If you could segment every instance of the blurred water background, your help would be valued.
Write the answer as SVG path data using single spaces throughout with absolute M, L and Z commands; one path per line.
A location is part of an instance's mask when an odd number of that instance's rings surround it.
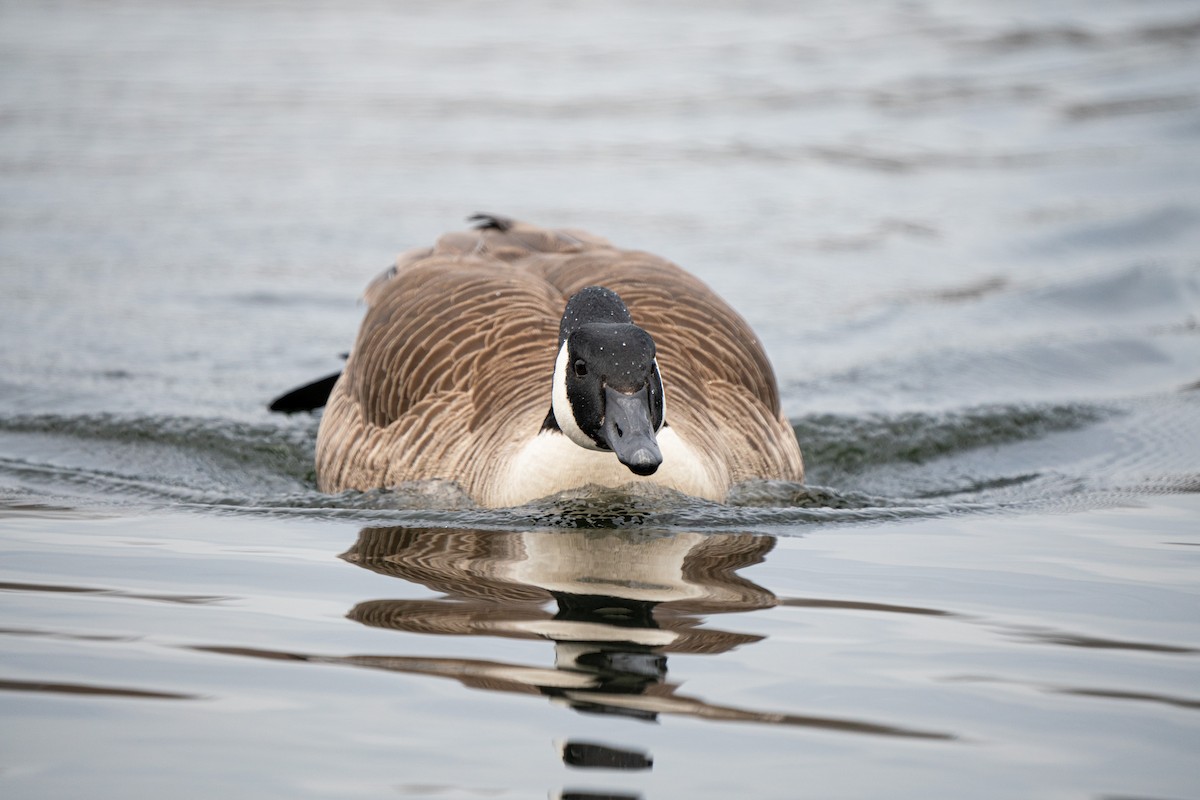
M 0 1 L 0 731 L 0 790 L 6 797 L 754 797 L 1184 798 L 1200 794 L 1200 190 L 1200 6 L 1183 0 L 1023 2 L 482 2 Z M 269 415 L 264 403 L 282 390 L 337 369 L 361 317 L 360 290 L 400 250 L 425 243 L 480 210 L 591 232 L 672 258 L 708 282 L 747 318 L 765 342 L 808 464 L 808 487 L 751 486 L 722 506 L 670 496 L 565 498 L 485 513 L 419 493 L 321 496 L 311 481 L 316 417 Z

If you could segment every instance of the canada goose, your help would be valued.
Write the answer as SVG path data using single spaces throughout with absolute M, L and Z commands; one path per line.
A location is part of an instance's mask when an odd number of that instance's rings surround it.
M 577 231 L 551 230 L 480 214 L 474 231 L 444 234 L 433 247 L 409 251 L 366 289 L 367 313 L 341 376 L 332 387 L 316 441 L 316 474 L 321 491 L 366 490 L 432 479 L 454 480 L 478 504 L 489 507 L 515 506 L 571 488 L 648 482 L 719 502 L 733 485 L 753 478 L 803 480 L 801 451 L 781 408 L 773 370 L 748 324 L 699 280 L 668 261 L 645 252 L 617 249 L 599 237 Z

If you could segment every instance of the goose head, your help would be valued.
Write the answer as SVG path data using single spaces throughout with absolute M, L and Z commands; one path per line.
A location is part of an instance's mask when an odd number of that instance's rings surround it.
M 665 401 L 653 337 L 643 329 L 635 325 L 622 299 L 610 289 L 596 286 L 584 288 L 569 299 L 560 324 L 558 353 L 553 376 L 552 415 L 558 428 L 576 444 L 589 450 L 610 451 L 633 473 L 642 476 L 654 474 L 663 460 L 655 435 L 664 425 Z

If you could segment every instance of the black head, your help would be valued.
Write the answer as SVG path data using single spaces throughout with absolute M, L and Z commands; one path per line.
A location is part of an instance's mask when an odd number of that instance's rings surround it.
M 664 423 L 665 403 L 654 340 L 646 331 L 634 324 L 625 305 L 614 291 L 601 287 L 588 287 L 570 298 L 560 326 L 560 347 L 554 375 L 552 415 L 561 431 L 582 447 L 613 452 L 635 475 L 653 474 L 663 460 L 655 436 Z

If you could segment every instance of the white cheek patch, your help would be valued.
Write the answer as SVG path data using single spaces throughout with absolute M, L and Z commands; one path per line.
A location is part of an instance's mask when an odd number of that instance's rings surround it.
M 567 394 L 566 373 L 569 361 L 568 344 L 564 341 L 557 357 L 553 376 L 552 407 L 555 419 L 559 427 L 570 440 L 581 447 L 591 450 L 605 452 L 591 438 L 582 431 L 577 422 Z
M 662 406 L 662 415 L 658 426 L 656 432 L 660 431 L 665 424 L 667 419 L 666 408 L 666 401 L 665 388 L 662 381 L 660 368 L 655 357 L 654 362 L 655 373 L 658 377 L 658 391 Z

